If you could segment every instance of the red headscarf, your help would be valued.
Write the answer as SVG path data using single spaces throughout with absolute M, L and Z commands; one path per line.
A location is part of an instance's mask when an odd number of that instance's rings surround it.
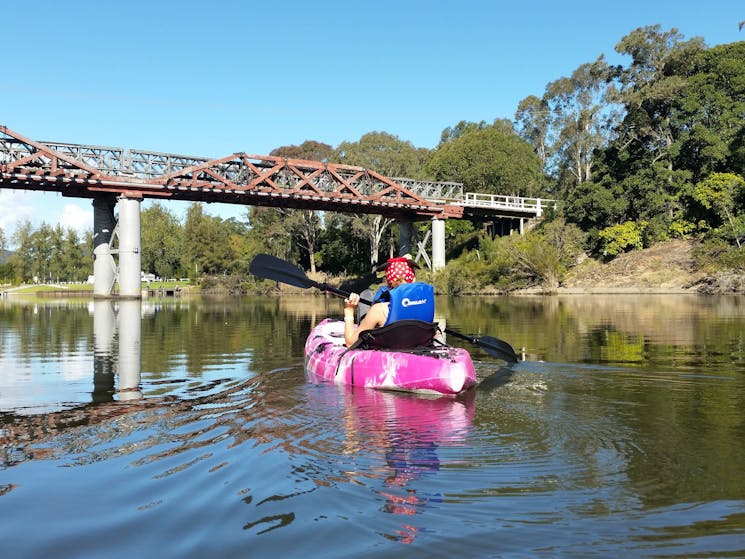
M 407 283 L 415 282 L 415 274 L 413 268 L 406 257 L 399 257 L 390 259 L 389 258 L 385 274 L 386 280 L 389 284 L 393 284 L 397 280 L 403 280 Z

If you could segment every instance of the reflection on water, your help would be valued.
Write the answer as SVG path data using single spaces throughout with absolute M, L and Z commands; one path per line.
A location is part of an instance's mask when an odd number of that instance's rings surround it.
M 0 539 L 19 557 L 67 556 L 82 557 L 149 555 L 208 557 L 283 555 L 289 557 L 408 556 L 744 556 L 745 547 L 745 316 L 742 297 L 600 296 L 587 297 L 438 299 L 438 312 L 447 318 L 449 327 L 468 334 L 496 336 L 523 350 L 528 360 L 509 368 L 471 346 L 481 384 L 458 398 L 429 398 L 306 382 L 302 349 L 311 326 L 326 316 L 341 316 L 341 301 L 322 297 L 70 302 L 1 300 L 0 310 Z

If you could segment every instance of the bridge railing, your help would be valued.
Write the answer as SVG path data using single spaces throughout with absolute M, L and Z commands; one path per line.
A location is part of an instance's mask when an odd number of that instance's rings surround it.
M 47 146 L 58 152 L 69 156 L 89 166 L 112 176 L 119 175 L 133 176 L 144 179 L 152 179 L 168 174 L 182 171 L 187 168 L 207 162 L 208 158 L 172 154 L 149 151 L 87 145 L 42 142 Z
M 445 203 L 462 200 L 464 196 L 464 187 L 462 183 L 452 182 L 438 182 L 412 179 L 401 177 L 391 178 L 391 179 L 411 191 L 426 199 L 434 202 Z
M 545 209 L 556 208 L 556 200 L 549 199 L 533 198 L 477 193 L 466 193 L 463 199 L 460 201 L 453 202 L 453 204 L 471 207 L 481 207 L 491 209 L 518 210 L 530 212 L 534 212 L 539 218 Z

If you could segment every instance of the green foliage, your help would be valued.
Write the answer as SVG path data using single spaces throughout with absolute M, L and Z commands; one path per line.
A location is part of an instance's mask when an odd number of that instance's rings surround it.
M 601 243 L 602 250 L 602 254 L 607 257 L 612 258 L 624 252 L 634 249 L 641 249 L 643 246 L 643 231 L 646 226 L 646 222 L 639 223 L 628 221 L 621 224 L 608 227 L 600 231 L 598 235 Z
M 697 267 L 706 273 L 711 274 L 724 269 L 728 268 L 728 263 L 732 258 L 730 255 L 734 252 L 742 252 L 742 250 L 734 247 L 724 239 L 713 237 L 705 239 L 700 246 L 693 248 L 692 255 Z
M 155 204 L 141 211 L 141 262 L 142 270 L 146 273 L 151 273 L 162 278 L 170 278 L 183 275 L 185 271 L 181 261 L 181 248 L 179 239 L 181 238 L 183 230 L 176 216 L 169 210 L 159 203 Z
M 480 290 L 488 285 L 493 275 L 493 267 L 481 257 L 479 251 L 466 251 L 458 258 L 448 262 L 445 268 L 434 274 L 432 281 L 437 291 L 456 295 L 468 292 L 472 290 Z
M 669 235 L 673 238 L 687 238 L 696 231 L 697 225 L 691 222 L 683 219 L 676 219 L 671 222 L 669 226 Z
M 614 181 L 609 177 L 605 177 L 599 182 L 586 182 L 579 185 L 570 193 L 565 203 L 564 212 L 568 220 L 578 225 L 586 231 L 594 227 L 600 229 L 618 222 L 625 216 L 629 206 L 629 201 L 623 194 L 622 185 Z
M 271 151 L 269 155 L 290 159 L 296 159 L 325 162 L 330 160 L 333 153 L 333 149 L 330 145 L 320 142 L 307 140 L 299 146 L 293 145 L 280 147 Z
M 745 195 L 745 180 L 740 176 L 730 173 L 714 173 L 695 185 L 692 198 L 707 210 L 711 210 L 713 215 L 718 221 L 710 220 L 709 224 L 715 227 L 720 224 L 725 224 L 729 229 L 729 233 L 739 247 L 740 243 L 740 238 L 745 236 L 745 226 L 739 212 L 737 201 Z
M 334 161 L 345 164 L 359 166 L 378 172 L 388 177 L 425 178 L 422 174 L 422 154 L 410 142 L 401 140 L 396 136 L 383 132 L 372 132 L 362 136 L 358 142 L 342 142 L 336 149 L 331 156 Z
M 16 248 L 9 260 L 7 272 L 12 274 L 14 283 L 27 283 L 35 280 L 41 282 L 84 281 L 92 271 L 92 244 L 89 237 L 81 241 L 73 229 L 64 230 L 60 225 L 53 227 L 43 222 L 35 231 L 28 220 L 18 226 L 13 236 L 13 241 Z
M 184 227 L 182 250 L 183 259 L 190 278 L 194 278 L 204 275 L 230 273 L 237 264 L 230 248 L 229 237 L 231 233 L 230 228 L 221 218 L 208 215 L 204 213 L 201 205 L 194 202 L 188 209 Z
M 665 215 L 656 215 L 648 221 L 642 232 L 642 242 L 644 247 L 648 247 L 660 242 L 668 241 L 671 237 L 671 225 L 672 225 Z
M 584 249 L 586 235 L 575 225 L 565 223 L 563 219 L 557 219 L 546 224 L 540 229 L 521 235 L 494 238 L 482 237 L 476 250 L 465 251 L 460 257 L 449 262 L 445 269 L 436 274 L 435 285 L 441 291 L 455 294 L 466 292 L 500 291 L 505 292 L 524 287 L 540 286 L 548 292 L 557 288 L 568 269 L 575 264 Z
M 340 214 L 327 214 L 327 223 L 319 238 L 319 258 L 324 272 L 337 275 L 364 275 L 370 272 L 369 255 L 366 241 L 353 234 L 351 226 L 351 216 L 344 216 Z M 337 216 L 329 219 L 330 215 Z
M 504 124 L 498 123 L 486 128 L 466 129 L 461 135 L 452 140 L 440 144 L 432 153 L 425 167 L 427 174 L 435 180 L 463 182 L 466 191 L 517 196 L 536 196 L 542 191 L 544 184 L 541 161 L 528 143 L 511 130 L 505 130 Z

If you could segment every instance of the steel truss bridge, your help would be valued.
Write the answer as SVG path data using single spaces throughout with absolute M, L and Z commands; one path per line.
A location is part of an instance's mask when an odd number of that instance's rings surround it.
M 32 140 L 0 125 L 0 188 L 57 192 L 69 197 L 92 198 L 110 195 L 139 199 L 148 198 L 321 210 L 349 213 L 370 213 L 407 221 L 456 218 L 517 218 L 521 220 L 539 217 L 554 201 L 531 198 L 465 193 L 461 183 L 420 181 L 406 178 L 390 178 L 360 167 L 331 163 L 248 154 L 239 152 L 217 159 L 108 147 Z

